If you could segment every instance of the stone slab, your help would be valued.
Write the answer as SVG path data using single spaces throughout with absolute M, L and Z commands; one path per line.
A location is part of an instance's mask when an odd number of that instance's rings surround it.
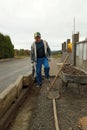
M 0 95 L 0 117 L 4 114 L 14 101 L 16 100 L 17 96 L 17 90 L 15 85 L 13 84 L 12 84 L 6 88 Z

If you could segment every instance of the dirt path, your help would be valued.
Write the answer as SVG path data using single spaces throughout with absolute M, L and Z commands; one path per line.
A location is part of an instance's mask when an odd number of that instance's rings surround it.
M 70 129 L 68 128 L 73 128 L 69 130 L 78 130 L 79 130 L 78 125 L 78 123 L 76 122 L 78 122 L 80 118 L 85 117 L 87 116 L 87 86 L 81 86 L 81 95 L 79 95 L 79 91 L 77 86 L 74 84 L 69 84 L 68 88 L 62 88 L 62 85 L 59 86 L 61 86 L 60 88 L 61 96 L 60 100 L 57 101 L 58 114 L 59 118 L 60 129 L 63 130 L 68 130 Z M 61 85 L 61 81 L 60 79 L 60 83 Z M 84 130 L 86 130 L 85 128 Z M 82 88 L 83 87 L 85 88 Z
M 86 95 L 85 96 L 79 95 L 79 93 L 78 89 L 75 84 L 70 84 L 67 89 L 61 87 L 61 79 L 57 80 L 56 85 L 55 85 L 60 92 L 61 94 L 61 98 L 56 100 L 57 104 L 57 108 L 59 121 L 60 130 L 68 130 L 72 128 L 72 130 L 79 130 L 78 125 L 77 123 L 80 118 L 87 116 L 87 87 L 84 88 L 82 92 Z M 31 125 L 31 127 L 27 130 L 55 130 L 54 124 L 53 111 L 52 100 L 48 100 L 46 93 L 46 89 L 48 85 L 45 80 L 45 83 L 47 84 L 43 84 L 43 88 L 40 90 L 40 94 L 38 100 L 38 106 L 34 115 L 33 114 L 33 119 Z M 52 78 L 51 81 L 53 80 Z
M 12 123 L 10 125 L 8 129 L 9 130 L 27 130 L 29 127 L 31 120 L 33 111 L 37 108 L 38 94 L 39 91 L 34 87 L 36 86 L 33 86 L 29 92 L 28 95 L 26 95 L 22 105 L 21 105 L 19 109 L 18 107 L 18 111 L 16 117 Z
M 53 130 L 54 128 L 53 112 L 52 109 L 52 100 L 49 100 L 47 97 L 47 87 L 49 87 L 49 82 L 48 82 L 44 79 L 43 87 L 40 91 L 40 93 L 38 99 L 38 106 L 34 115 L 33 114 L 33 118 L 31 126 L 28 130 Z
M 43 84 L 41 89 L 36 88 L 36 83 L 34 84 L 29 93 L 30 94 L 26 96 L 25 101 L 20 108 L 17 116 L 13 123 L 11 125 L 10 129 L 7 130 L 55 130 L 54 120 L 53 115 L 53 111 L 52 100 L 49 100 L 47 97 L 47 87 L 49 87 L 51 82 L 53 81 L 53 77 L 52 77 L 49 82 L 45 79 L 43 80 Z M 59 121 L 60 130 L 80 130 L 78 129 L 78 125 L 77 123 L 80 117 L 81 118 L 87 116 L 87 86 L 80 86 L 81 92 L 80 96 L 79 93 L 77 86 L 74 84 L 69 84 L 68 88 L 63 88 L 61 79 L 58 79 L 56 82 L 55 87 L 58 89 L 55 91 L 59 91 L 61 95 L 61 98 L 56 100 L 57 104 L 57 108 Z M 51 69 L 51 73 L 55 74 L 56 73 L 58 68 L 57 68 L 56 64 L 58 61 L 56 58 L 55 60 L 51 62 L 51 67 L 54 69 Z M 55 66 L 54 68 L 52 67 Z

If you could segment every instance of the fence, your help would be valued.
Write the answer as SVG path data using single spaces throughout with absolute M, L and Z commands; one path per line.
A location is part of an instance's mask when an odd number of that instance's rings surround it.
M 87 70 L 87 40 L 84 41 L 80 42 L 77 42 L 76 45 L 76 66 L 80 68 L 85 70 L 86 72 Z

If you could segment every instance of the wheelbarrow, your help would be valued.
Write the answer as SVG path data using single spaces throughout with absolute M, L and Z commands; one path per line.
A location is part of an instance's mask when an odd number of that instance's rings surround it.
M 70 83 L 74 83 L 77 84 L 79 91 L 79 95 L 80 93 L 80 85 L 87 85 L 87 73 L 86 73 L 82 71 L 83 72 L 80 76 L 80 73 L 79 75 L 75 74 L 74 76 L 74 74 L 70 74 L 63 71 L 62 71 L 60 75 L 60 77 L 62 80 L 62 87 L 68 87 L 69 82 Z M 79 68 L 75 67 L 72 66 L 72 68 L 79 70 Z M 81 70 L 80 69 L 80 71 L 81 71 Z

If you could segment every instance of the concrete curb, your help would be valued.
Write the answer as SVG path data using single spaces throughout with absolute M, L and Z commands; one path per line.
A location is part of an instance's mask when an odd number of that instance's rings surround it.
M 9 58 L 5 59 L 0 59 L 0 62 L 10 61 L 14 59 L 15 58 Z
M 0 120 L 0 130 L 8 130 L 9 125 L 16 116 L 19 106 L 22 104 L 23 100 L 25 97 L 26 94 L 27 96 L 28 90 L 29 88 L 25 89 L 24 89 L 20 95 L 19 97 L 14 104 L 11 105 L 10 110 L 9 108 L 5 115 L 3 115 L 3 116 Z
M 17 90 L 15 84 L 12 84 L 4 90 L 0 95 L 0 119 L 2 117 L 4 113 L 5 113 L 12 103 L 13 102 L 16 100 L 17 94 Z
M 16 81 L 14 85 L 16 86 L 17 92 L 17 99 L 19 97 L 23 87 L 23 76 L 21 74 Z
M 18 77 L 18 78 L 14 84 L 12 84 L 5 89 L 0 95 L 0 123 L 1 121 L 0 126 L 0 130 L 3 130 L 3 125 L 7 122 L 5 121 L 9 122 L 8 124 L 8 126 L 10 122 L 7 120 L 10 118 L 8 118 L 7 114 L 10 110 L 13 105 L 15 104 L 12 104 L 18 102 L 16 101 L 20 99 L 21 101 L 23 99 L 21 96 L 21 99 L 20 98 L 20 97 L 23 92 L 24 90 L 26 94 L 27 92 L 27 91 L 33 83 L 32 75 L 31 74 L 27 74 L 29 75 L 23 76 L 22 75 Z M 25 86 L 28 88 L 26 90 L 22 88 Z M 12 114 L 11 111 L 8 115 L 11 115 Z M 15 110 L 15 106 L 16 107 L 15 105 L 14 110 Z M 4 121 L 2 120 L 5 119 Z M 18 107 L 18 104 L 17 105 Z

